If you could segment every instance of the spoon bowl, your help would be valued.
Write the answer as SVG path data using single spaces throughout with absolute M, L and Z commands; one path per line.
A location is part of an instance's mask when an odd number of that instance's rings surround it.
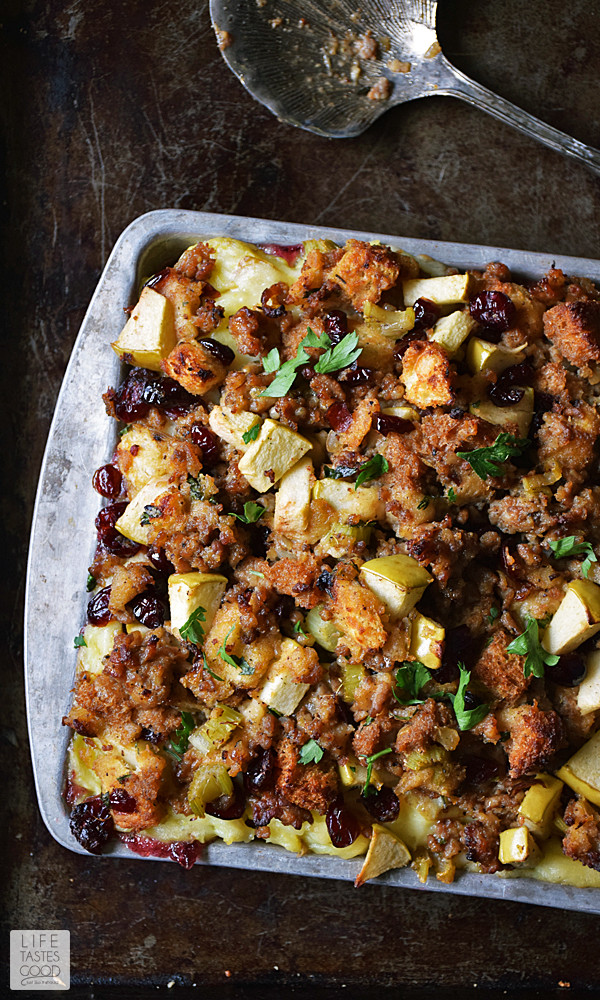
M 282 121 L 330 138 L 356 137 L 393 106 L 424 96 L 457 96 L 556 150 L 574 157 L 600 172 L 600 152 L 548 125 L 475 82 L 453 66 L 443 54 L 436 33 L 437 0 L 360 0 L 307 0 L 209 0 L 212 23 L 225 61 L 249 92 Z

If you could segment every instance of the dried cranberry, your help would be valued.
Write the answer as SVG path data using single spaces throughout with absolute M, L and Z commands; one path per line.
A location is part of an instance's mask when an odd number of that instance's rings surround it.
M 249 542 L 252 555 L 258 558 L 262 558 L 266 557 L 267 550 L 270 544 L 270 529 L 264 524 L 256 523 L 251 525 L 249 532 Z
M 356 386 L 366 384 L 370 382 L 374 376 L 373 369 L 361 366 L 360 367 L 355 361 L 352 365 L 339 372 L 336 377 L 339 381 L 352 386 Z
M 225 367 L 231 366 L 235 358 L 235 352 L 229 346 L 211 338 L 205 338 L 198 341 L 201 346 L 210 353 Z
M 110 806 L 113 810 L 124 813 L 132 813 L 136 811 L 137 807 L 136 799 L 128 792 L 123 788 L 114 788 L 110 794 Z
M 176 572 L 175 568 L 167 557 L 164 549 L 151 547 L 148 551 L 148 556 L 153 566 L 158 572 L 164 576 L 170 576 Z
M 108 505 L 101 509 L 95 520 L 95 524 L 98 534 L 98 539 L 107 550 L 115 555 L 126 557 L 131 556 L 139 551 L 140 545 L 127 538 L 118 531 L 115 526 L 117 521 L 123 514 L 127 506 L 127 501 L 120 501 Z
M 170 857 L 186 870 L 190 870 L 201 855 L 203 845 L 196 841 L 192 842 L 175 842 L 170 844 L 168 848 L 168 853 Z
M 109 390 L 109 395 L 113 404 L 115 416 L 120 420 L 126 423 L 141 419 L 149 413 L 149 404 L 144 398 L 144 393 L 149 380 L 153 377 L 153 373 L 141 368 L 133 368 L 128 374 L 117 390 Z
M 396 819 L 399 813 L 399 801 L 392 789 L 386 786 L 382 786 L 381 788 L 366 795 L 361 795 L 361 800 L 369 813 L 379 822 L 390 822 Z
M 211 467 L 218 463 L 220 459 L 220 446 L 218 438 L 212 431 L 201 424 L 195 422 L 191 429 L 191 439 L 194 444 L 202 450 L 202 456 L 203 466 L 207 467 Z
M 303 252 L 303 244 L 289 245 L 281 245 L 274 243 L 259 244 L 260 248 L 266 253 L 270 255 L 275 255 L 284 259 L 291 267 L 301 252 Z
M 374 416 L 372 423 L 373 428 L 384 436 L 386 436 L 391 433 L 396 433 L 403 434 L 413 430 L 414 426 L 412 422 L 392 414 L 378 413 Z
M 145 287 L 153 288 L 153 287 L 169 276 L 171 272 L 171 268 L 167 267 L 162 270 L 154 275 L 146 282 Z
M 228 796 L 224 795 L 211 802 L 206 804 L 205 810 L 207 814 L 223 820 L 240 819 L 244 812 L 246 803 L 243 790 L 239 785 L 234 785 L 234 790 L 232 794 Z
M 131 612 L 138 621 L 145 626 L 151 629 L 160 627 L 165 621 L 167 614 L 165 602 L 153 590 L 148 590 L 135 598 L 130 604 Z
M 401 361 L 410 344 L 419 341 L 427 341 L 427 334 L 425 329 L 416 328 L 403 336 L 400 340 L 396 342 L 394 349 L 394 357 L 396 361 Z
M 103 497 L 113 499 L 121 495 L 123 487 L 123 478 L 119 469 L 114 464 L 106 464 L 95 471 L 92 481 L 92 484 L 95 490 Z
M 336 401 L 326 410 L 325 418 L 333 430 L 337 432 L 346 430 L 352 425 L 352 416 L 346 404 L 341 401 Z
M 331 595 L 333 590 L 334 580 L 334 576 L 327 568 L 323 568 L 320 573 L 315 585 L 319 589 L 326 592 Z
M 248 766 L 244 775 L 244 782 L 246 789 L 249 793 L 262 790 L 266 788 L 272 783 L 274 775 L 274 754 L 272 750 L 260 748 L 257 754 L 253 757 Z
M 529 362 L 523 362 L 505 369 L 498 377 L 496 381 L 488 390 L 488 396 L 495 406 L 503 407 L 519 403 L 525 391 L 520 387 L 529 385 L 533 376 L 533 370 Z
M 553 396 L 542 391 L 534 390 L 534 413 L 530 430 L 530 434 L 536 434 L 542 425 L 544 414 L 552 410 L 555 400 Z
M 514 326 L 516 319 L 516 308 L 509 296 L 499 291 L 483 291 L 470 300 L 470 315 L 485 328 L 488 340 L 493 341 L 494 335 L 498 338 L 504 332 Z
M 176 416 L 188 410 L 197 404 L 197 398 L 188 392 L 177 382 L 170 378 L 153 373 L 150 374 L 143 392 L 143 398 L 146 403 L 153 406 L 171 416 Z
M 442 659 L 442 665 L 435 673 L 435 679 L 440 683 L 449 683 L 459 677 L 459 663 L 463 663 L 467 669 L 471 669 L 477 655 L 476 642 L 469 629 L 465 624 L 446 630 L 444 647 Z
M 159 744 L 163 742 L 165 738 L 163 734 L 154 730 L 154 729 L 147 727 L 142 727 L 140 735 L 140 739 L 154 744 Z
M 483 699 L 478 696 L 468 689 L 463 692 L 463 700 L 464 708 L 468 711 L 472 710 L 478 707 L 483 703 Z
M 346 804 L 341 793 L 330 804 L 326 814 L 326 824 L 331 841 L 334 847 L 339 848 L 349 847 L 360 835 L 360 826 L 357 819 Z
M 108 624 L 112 618 L 109 608 L 109 604 L 111 588 L 106 586 L 98 592 L 88 603 L 87 610 L 87 617 L 90 624 L 101 626 Z
M 423 330 L 432 328 L 435 324 L 440 315 L 440 309 L 438 305 L 429 299 L 423 297 L 417 299 L 413 305 L 415 316 L 415 329 Z
M 472 786 L 478 786 L 493 779 L 499 775 L 501 771 L 501 767 L 499 762 L 490 757 L 486 757 L 476 754 L 471 753 L 460 756 L 460 764 L 465 767 L 466 774 L 465 775 L 464 783 Z
M 561 655 L 557 663 L 553 666 L 546 666 L 546 674 L 555 684 L 566 687 L 574 687 L 580 684 L 583 680 L 586 674 L 586 665 L 584 657 L 578 653 L 570 653 Z
M 339 343 L 348 332 L 347 314 L 341 310 L 332 310 L 324 316 L 324 327 L 332 345 Z
M 70 817 L 70 831 L 84 849 L 93 854 L 100 854 L 104 846 L 114 834 L 114 824 L 110 810 L 105 800 L 97 795 L 74 807 Z

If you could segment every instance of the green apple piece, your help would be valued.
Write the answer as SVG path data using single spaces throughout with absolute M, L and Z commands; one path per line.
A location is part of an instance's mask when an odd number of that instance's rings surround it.
M 341 679 L 342 683 L 340 692 L 343 700 L 348 704 L 352 704 L 355 700 L 356 692 L 360 684 L 367 676 L 366 671 L 363 665 L 359 663 L 351 663 L 343 661 L 340 666 Z
M 423 615 L 417 611 L 412 621 L 409 651 L 410 658 L 421 662 L 428 668 L 434 670 L 439 668 L 442 662 L 443 644 L 445 637 L 445 628 L 437 622 Z
M 265 419 L 258 437 L 249 447 L 238 464 L 239 470 L 254 489 L 261 493 L 266 492 L 308 452 L 312 446 L 310 441 L 276 421 Z
M 211 428 L 217 435 L 240 451 L 245 452 L 251 444 L 244 441 L 243 435 L 248 433 L 255 425 L 260 424 L 260 419 L 256 414 L 246 411 L 235 413 L 225 407 L 215 406 L 212 410 L 209 417 L 209 424 Z
M 363 312 L 365 319 L 376 321 L 379 325 L 379 332 L 386 336 L 397 338 L 402 336 L 414 328 L 415 322 L 415 314 L 412 306 L 402 311 L 396 310 L 389 310 L 368 301 L 364 303 Z
M 305 621 L 306 626 L 309 632 L 320 646 L 330 652 L 334 652 L 336 648 L 341 635 L 339 631 L 335 626 L 332 620 L 324 620 L 321 616 L 321 609 L 325 606 L 321 604 L 311 609 L 306 616 Z
M 499 861 L 503 864 L 516 864 L 530 866 L 534 865 L 541 856 L 541 852 L 530 831 L 526 826 L 522 826 L 505 830 L 500 833 Z
M 209 631 L 220 603 L 228 582 L 227 578 L 221 575 L 196 572 L 191 572 L 183 574 L 172 574 L 168 579 L 168 590 L 171 624 L 173 628 L 180 629 L 188 620 L 193 613 L 201 606 L 205 612 L 205 621 L 201 623 L 205 633 Z
M 405 843 L 387 828 L 374 822 L 372 829 L 372 835 L 366 857 L 362 867 L 355 881 L 355 887 L 359 887 L 367 881 L 380 875 L 390 870 L 404 867 L 411 862 L 411 855 Z
M 166 478 L 153 479 L 145 485 L 128 504 L 120 518 L 115 523 L 116 529 L 124 536 L 139 544 L 149 544 L 149 524 L 141 524 L 146 506 L 155 506 L 157 502 L 167 491 L 175 489 L 172 483 Z
M 281 654 L 272 662 L 266 682 L 258 693 L 258 698 L 271 709 L 283 716 L 289 716 L 293 713 L 311 685 L 296 681 L 293 672 L 294 661 L 304 659 L 304 649 L 292 639 L 284 639 L 281 646 Z
M 430 340 L 437 343 L 445 349 L 450 355 L 454 355 L 468 337 L 476 323 L 468 312 L 455 311 L 441 318 L 435 324 Z
M 472 414 L 495 425 L 504 426 L 516 423 L 520 437 L 527 437 L 534 410 L 534 392 L 533 388 L 528 387 L 523 390 L 523 395 L 520 401 L 513 405 L 505 407 L 497 407 L 488 400 L 482 400 L 476 404 L 471 404 L 469 409 Z
M 600 708 L 600 651 L 593 651 L 586 658 L 586 674 L 579 687 L 577 698 L 577 705 L 582 714 L 587 714 Z
M 533 833 L 544 839 L 550 834 L 553 819 L 563 787 L 563 783 L 560 779 L 545 773 L 538 773 L 536 777 L 536 782 L 526 793 L 517 812 L 523 820 L 526 827 Z
M 521 354 L 526 348 L 526 344 L 514 349 L 509 349 L 473 336 L 468 343 L 466 357 L 467 365 L 474 374 L 483 371 L 489 370 L 500 373 L 509 367 L 519 362 Z
M 351 516 L 355 516 L 364 521 L 377 520 L 383 515 L 383 505 L 379 498 L 379 493 L 377 487 L 361 487 L 355 488 L 354 484 L 332 479 L 324 479 L 315 483 L 313 490 L 313 499 L 326 501 L 340 516 L 340 521 L 347 521 Z
M 119 357 L 131 364 L 155 371 L 161 371 L 160 362 L 176 347 L 176 338 L 173 303 L 165 297 L 151 288 L 145 287 L 142 291 L 140 298 L 118 338 L 111 345 Z
M 217 237 L 205 241 L 215 252 L 215 263 L 210 276 L 210 282 L 219 293 L 218 303 L 224 310 L 224 315 L 218 331 L 227 329 L 229 317 L 245 306 L 253 308 L 260 304 L 262 292 L 275 283 L 284 282 L 290 286 L 300 274 L 303 261 L 300 254 L 292 267 L 284 259 L 274 255 L 270 255 L 253 245 L 228 237 Z
M 388 407 L 382 409 L 382 413 L 396 416 L 409 421 L 418 422 L 420 421 L 420 414 L 414 407 L 406 405 L 399 405 L 397 406 Z
M 113 621 L 104 626 L 87 625 L 84 630 L 83 635 L 86 645 L 78 648 L 78 668 L 91 676 L 101 673 L 105 665 L 105 659 L 113 649 L 115 637 L 122 633 L 123 627 L 121 623 Z
M 367 767 L 359 763 L 356 757 L 353 754 L 346 763 L 338 765 L 339 774 L 342 785 L 347 788 L 360 787 L 364 787 L 367 779 Z M 381 788 L 383 781 L 383 777 L 376 764 L 374 764 L 371 771 L 370 782 L 377 789 Z
M 402 554 L 376 558 L 364 563 L 360 571 L 364 582 L 385 604 L 392 617 L 398 619 L 406 616 L 421 598 L 426 588 L 434 578 L 412 557 Z
M 593 735 L 558 771 L 557 776 L 576 792 L 600 807 L 600 731 Z
M 447 275 L 439 277 L 412 279 L 403 282 L 404 306 L 413 306 L 416 300 L 420 298 L 425 298 L 439 305 L 452 305 L 468 301 L 473 283 L 470 274 L 460 274 L 456 275 Z
M 560 655 L 571 652 L 596 634 L 600 629 L 600 586 L 588 580 L 580 579 L 568 584 L 565 595 L 544 633 L 541 645 L 550 653 Z
M 319 543 L 320 550 L 335 559 L 341 559 L 351 550 L 353 542 L 361 541 L 368 542 L 372 533 L 372 525 L 360 525 L 356 526 L 340 523 L 333 523 Z
M 275 530 L 282 533 L 298 534 L 307 530 L 309 522 L 310 512 L 311 492 L 315 478 L 312 460 L 306 455 L 282 476 L 275 498 L 274 525 Z

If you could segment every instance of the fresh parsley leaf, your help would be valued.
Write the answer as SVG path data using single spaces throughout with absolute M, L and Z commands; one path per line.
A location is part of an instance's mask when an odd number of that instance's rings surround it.
M 277 718 L 281 718 L 284 714 L 269 706 L 267 706 L 267 711 L 271 714 Z
M 373 719 L 369 714 L 365 720 L 364 719 L 363 725 L 362 723 L 364 729 L 365 728 L 372 724 L 373 720 Z
M 301 346 L 306 347 L 304 346 L 328 349 L 331 345 L 331 341 L 326 331 L 324 331 L 321 335 L 315 334 L 313 330 L 309 327 L 307 327 L 307 333 L 302 342 Z
M 329 347 L 319 359 L 315 365 L 315 371 L 321 374 L 325 374 L 337 371 L 342 369 L 348 367 L 356 361 L 360 355 L 362 349 L 358 346 L 358 334 L 354 332 L 345 336 L 336 344 L 332 347 Z
M 205 496 L 205 491 L 204 486 L 201 482 L 202 474 L 195 478 L 189 473 L 186 480 L 190 487 L 190 494 L 192 499 L 197 500 L 204 500 Z
M 299 757 L 299 762 L 304 765 L 314 762 L 317 763 L 321 760 L 324 754 L 324 751 L 314 739 L 310 739 L 301 749 Z
M 79 635 L 74 638 L 74 648 L 87 647 L 86 641 L 83 635 Z
M 456 499 L 457 499 L 457 495 L 455 491 L 451 486 L 448 490 L 447 494 L 447 498 L 450 503 L 455 503 Z
M 303 626 L 303 622 L 299 619 L 294 625 L 293 629 L 294 633 L 303 635 L 307 635 L 307 634 Z
M 498 608 L 494 606 L 492 606 L 489 613 L 488 618 L 490 624 L 494 622 L 499 616 L 500 612 Z
M 117 777 L 117 781 L 122 784 L 126 782 L 127 778 L 130 777 L 132 772 L 128 772 L 126 773 L 121 775 Z
M 389 468 L 389 463 L 383 456 L 377 453 L 360 466 L 360 471 L 355 486 L 355 490 L 364 483 L 376 478 L 388 472 Z
M 525 631 L 513 640 L 507 647 L 507 652 L 522 655 L 526 657 L 523 667 L 524 676 L 528 678 L 531 674 L 537 678 L 543 678 L 545 672 L 544 665 L 553 666 L 560 660 L 558 655 L 548 653 L 542 646 L 539 639 L 539 622 L 533 618 L 529 618 Z
M 86 587 L 87 592 L 91 592 L 96 586 L 96 581 L 94 577 L 91 573 L 88 573 Z
M 367 767 L 366 778 L 362 791 L 362 796 L 367 796 L 370 792 L 373 763 L 379 758 L 392 752 L 392 748 L 388 748 L 364 758 Z
M 131 425 L 128 425 L 128 424 L 119 430 L 119 437 L 121 438 L 131 429 Z
M 252 501 L 244 503 L 244 511 L 243 515 L 237 514 L 232 512 L 230 516 L 232 516 L 244 523 L 249 524 L 255 523 L 264 515 L 265 511 L 264 507 Z
M 177 759 L 181 760 L 189 745 L 189 737 L 195 726 L 193 717 L 190 713 L 182 712 L 181 717 L 181 725 L 175 732 L 170 742 L 168 749 Z
M 227 634 L 219 650 L 219 655 L 223 661 L 237 669 L 244 675 L 250 675 L 254 673 L 254 668 L 243 658 L 234 656 L 228 653 L 226 647 L 227 642 L 234 629 L 232 628 Z
M 261 426 L 260 421 L 257 421 L 249 430 L 243 433 L 242 438 L 245 444 L 249 444 L 257 439 L 260 432 Z
M 201 623 L 206 621 L 206 609 L 199 606 L 190 616 L 184 624 L 180 628 L 180 633 L 183 639 L 197 645 L 201 643 L 204 637 L 204 629 Z
M 430 496 L 424 496 L 422 500 L 418 503 L 417 508 L 418 510 L 422 510 L 426 509 L 434 498 Z
M 504 472 L 503 465 L 512 457 L 519 456 L 530 443 L 527 438 L 516 438 L 513 434 L 503 432 L 498 435 L 493 445 L 468 451 L 457 451 L 456 455 L 469 463 L 481 480 L 485 480 L 489 476 L 499 476 Z
M 467 709 L 465 705 L 465 693 L 471 676 L 471 672 L 465 669 L 464 664 L 459 663 L 460 680 L 456 694 L 449 696 L 453 706 L 459 728 L 462 731 L 469 730 L 479 723 L 489 713 L 489 707 L 486 703 L 471 709 Z
M 592 546 L 590 542 L 577 542 L 576 536 L 568 536 L 557 540 L 550 540 L 549 545 L 553 554 L 556 559 L 566 558 L 571 556 L 586 555 L 581 567 L 583 576 L 587 578 L 592 564 L 598 561 Z
M 203 669 L 214 679 L 222 682 L 224 679 L 215 673 L 208 665 L 204 651 L 202 652 L 203 664 Z
M 280 355 L 277 348 L 273 348 L 262 361 L 264 372 L 271 373 L 277 371 L 281 364 Z
M 261 572 L 257 571 L 249 571 L 250 575 L 253 575 L 262 579 L 266 578 L 265 577 L 265 574 Z
M 149 524 L 151 520 L 161 516 L 162 512 L 160 508 L 155 505 L 149 504 L 150 505 L 145 505 L 140 520 L 140 525 L 145 526 Z
M 420 697 L 422 689 L 432 678 L 431 672 L 419 661 L 404 661 L 395 674 L 395 685 L 392 690 L 395 699 L 402 705 L 421 704 L 427 699 Z

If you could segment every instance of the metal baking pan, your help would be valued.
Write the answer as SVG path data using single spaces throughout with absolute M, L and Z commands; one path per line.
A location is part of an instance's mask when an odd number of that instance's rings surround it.
M 65 755 L 70 732 L 59 723 L 69 709 L 76 657 L 72 640 L 84 618 L 87 598 L 84 586 L 94 547 L 93 523 L 100 500 L 90 484 L 94 470 L 111 456 L 116 439 L 114 422 L 106 417 L 100 398 L 108 385 L 120 381 L 120 362 L 108 345 L 118 334 L 124 322 L 123 308 L 135 302 L 140 279 L 174 262 L 184 248 L 199 238 L 226 235 L 256 243 L 296 244 L 308 238 L 328 237 L 339 243 L 350 237 L 381 240 L 416 254 L 425 254 L 462 269 L 501 259 L 522 279 L 537 278 L 555 264 L 569 274 L 600 280 L 600 261 L 493 247 L 410 239 L 396 235 L 368 233 L 190 211 L 163 210 L 146 213 L 129 225 L 116 243 L 85 315 L 60 391 L 41 470 L 32 527 L 27 578 L 25 666 L 28 721 L 34 772 L 40 812 L 50 833 L 64 848 L 86 854 L 70 833 L 67 809 L 63 798 Z M 410 868 L 381 875 L 378 882 L 416 890 L 505 899 L 600 914 L 600 889 L 581 889 L 522 879 L 508 879 L 460 872 L 455 883 L 445 886 L 432 878 L 423 887 Z M 347 860 L 310 854 L 300 857 L 277 846 L 256 842 L 228 846 L 218 841 L 205 846 L 199 864 L 352 880 L 362 865 L 362 859 Z M 112 857 L 138 858 L 117 841 L 109 852 Z

